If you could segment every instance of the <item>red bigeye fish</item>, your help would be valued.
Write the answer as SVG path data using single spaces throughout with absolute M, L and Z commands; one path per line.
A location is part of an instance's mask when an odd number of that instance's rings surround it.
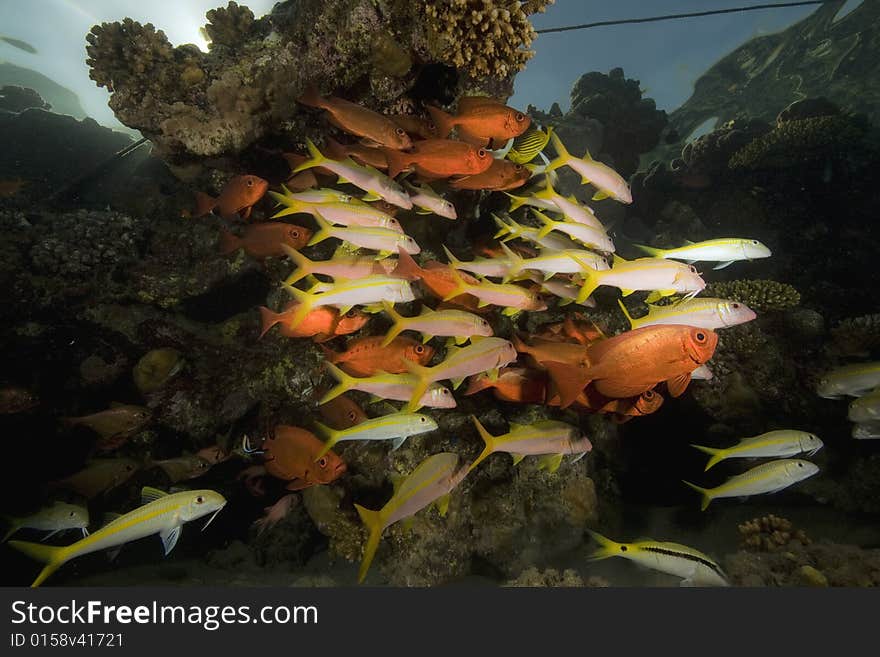
M 318 409 L 328 426 L 334 429 L 343 430 L 355 426 L 368 419 L 368 417 L 360 406 L 345 395 L 340 395 L 318 406 Z
M 292 491 L 301 490 L 318 484 L 328 484 L 336 480 L 346 472 L 346 464 L 332 451 L 328 451 L 319 457 L 324 447 L 324 443 L 312 433 L 302 428 L 280 424 L 275 429 L 273 434 L 262 445 L 266 470 L 270 475 L 289 482 L 285 488 Z
M 322 345 L 325 356 L 330 363 L 337 365 L 344 371 L 352 376 L 361 377 L 372 376 L 380 372 L 395 374 L 403 373 L 407 371 L 404 361 L 410 361 L 419 365 L 424 365 L 430 361 L 434 353 L 434 348 L 411 338 L 400 336 L 395 338 L 388 344 L 384 346 L 385 336 L 369 336 L 350 341 L 345 351 L 339 354 Z
M 240 213 L 243 219 L 249 219 L 253 207 L 265 194 L 270 183 L 259 177 L 251 175 L 239 175 L 232 178 L 224 185 L 219 196 L 215 198 L 201 192 L 196 192 L 196 207 L 192 214 L 194 218 L 201 217 L 217 209 L 223 219 L 231 219 Z
M 411 168 L 418 174 L 430 178 L 444 178 L 457 175 L 468 175 L 482 173 L 490 167 L 494 159 L 487 151 L 462 142 L 442 139 L 418 141 L 410 151 L 405 153 L 387 148 L 383 149 L 388 160 L 388 175 L 393 178 L 400 173 Z
M 483 373 L 472 376 L 464 393 L 465 396 L 475 394 L 483 390 L 492 389 L 495 397 L 503 401 L 522 403 L 544 404 L 546 396 L 547 376 L 543 373 L 525 368 L 500 368 L 498 376 L 494 381 L 488 373 Z
M 306 315 L 302 322 L 291 328 L 290 321 L 295 315 L 299 306 L 295 300 L 286 304 L 282 312 L 277 313 L 266 307 L 260 307 L 262 322 L 261 338 L 274 326 L 280 323 L 280 333 L 286 337 L 312 337 L 315 342 L 324 342 L 336 336 L 349 334 L 360 330 L 369 320 L 369 315 L 356 309 L 351 309 L 341 316 L 337 308 L 330 306 L 324 306 L 314 309 Z
M 522 165 L 501 159 L 494 159 L 490 167 L 483 173 L 457 178 L 450 181 L 450 186 L 457 189 L 476 190 L 499 191 L 514 189 L 522 186 L 531 176 L 531 172 Z
M 526 131 L 531 122 L 529 117 L 515 109 L 507 106 L 492 98 L 477 96 L 459 98 L 459 114 L 455 117 L 435 107 L 428 107 L 428 111 L 437 127 L 438 135 L 445 138 L 454 128 L 458 128 L 460 138 L 480 146 L 489 146 L 493 142 L 502 144 Z
M 278 222 L 265 222 L 246 226 L 239 237 L 225 229 L 221 229 L 219 244 L 220 254 L 228 255 L 242 248 L 252 257 L 262 260 L 269 257 L 277 257 L 287 255 L 284 246 L 297 250 L 305 246 L 312 237 L 312 231 L 306 227 Z

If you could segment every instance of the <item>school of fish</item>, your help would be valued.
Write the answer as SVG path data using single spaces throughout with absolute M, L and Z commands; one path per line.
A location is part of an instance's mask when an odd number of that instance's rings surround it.
M 265 494 L 267 481 L 277 480 L 288 493 L 266 508 L 259 531 L 270 530 L 295 504 L 292 492 L 334 482 L 347 473 L 346 463 L 336 451 L 342 443 L 384 443 L 392 450 L 440 428 L 431 410 L 456 408 L 456 396 L 492 395 L 501 401 L 604 414 L 617 424 L 660 411 L 665 398 L 682 396 L 693 378 L 708 378 L 720 330 L 754 320 L 757 314 L 739 301 L 699 296 L 707 284 L 693 262 L 715 262 L 717 268 L 772 255 L 767 247 L 754 239 L 725 237 L 665 250 L 637 244 L 647 257 L 623 260 L 595 202 L 633 203 L 628 182 L 604 162 L 572 155 L 552 128 L 541 129 L 524 113 L 486 96 L 462 97 L 454 113 L 427 106 L 428 118 L 383 115 L 344 99 L 324 96 L 311 87 L 298 100 L 310 112 L 319 112 L 345 135 L 320 146 L 307 139 L 304 153 L 285 153 L 291 176 L 276 184 L 248 173 L 232 177 L 216 198 L 197 192 L 195 209 L 182 212 L 185 218 L 219 214 L 218 250 L 226 256 L 241 250 L 254 259 L 286 257 L 293 267 L 281 285 L 291 297 L 280 309 L 260 307 L 261 339 L 275 331 L 285 338 L 311 338 L 325 356 L 323 388 L 314 402 L 322 421 L 312 418 L 309 427 L 278 424 L 258 444 L 246 436 L 237 455 L 252 463 L 238 476 L 255 495 Z M 394 494 L 379 511 L 354 505 L 369 534 L 357 581 L 364 581 L 385 529 L 435 503 L 444 516 L 455 488 L 491 454 L 508 453 L 516 463 L 533 456 L 537 467 L 554 473 L 569 455 L 568 468 L 593 450 L 591 440 L 571 423 L 543 420 L 491 432 L 473 415 L 474 435 L 484 447 L 470 464 L 460 464 L 460 455 L 446 452 L 427 457 L 408 477 L 393 476 Z M 58 548 L 15 540 L 9 544 L 46 564 L 34 586 L 74 557 L 158 532 L 168 554 L 186 522 L 222 510 L 226 499 L 211 490 L 168 494 L 145 488 L 144 504 L 70 546 Z M 406 226 L 462 221 L 448 193 L 494 193 L 509 203 L 508 211 L 492 214 L 498 232 L 465 259 L 462 245 L 443 245 L 445 262 L 427 257 Z M 123 482 L 141 467 L 160 467 L 173 483 L 198 477 L 231 454 L 205 450 L 199 453 L 147 464 L 112 458 L 94 459 L 87 469 L 58 483 L 89 499 Z M 724 574 L 712 559 L 687 546 L 661 542 L 616 543 L 594 532 L 601 547 L 592 558 L 623 556 L 698 585 L 726 585 Z M 703 496 L 703 509 L 714 499 L 775 492 L 815 474 L 818 468 L 808 461 L 785 458 L 752 468 L 711 489 L 684 482 Z M 584 309 L 596 306 L 593 293 L 601 287 L 620 290 L 620 308 L 631 329 L 610 337 L 580 310 L 528 333 L 513 329 L 499 337 L 500 319 L 574 304 Z M 813 454 L 823 446 L 817 435 L 795 430 L 775 430 L 728 447 L 694 446 L 712 456 L 705 469 L 727 459 Z M 880 438 L 880 370 L 876 363 L 849 374 L 835 374 L 821 385 L 826 397 L 875 391 L 853 402 L 849 417 Z M 143 409 L 121 406 L 66 422 L 99 433 L 102 451 L 109 451 L 149 421 Z M 54 532 L 75 528 L 87 533 L 88 515 L 81 507 L 55 506 L 13 523 L 7 536 L 26 527 Z M 559 193 L 557 171 L 568 167 L 593 189 L 587 202 Z M 372 417 L 346 393 L 365 392 L 386 411 Z M 335 239 L 333 255 L 321 260 L 300 251 Z M 267 221 L 255 209 L 267 196 L 277 204 Z M 644 303 L 631 301 L 635 292 L 647 293 Z M 531 164 L 539 155 L 546 165 Z

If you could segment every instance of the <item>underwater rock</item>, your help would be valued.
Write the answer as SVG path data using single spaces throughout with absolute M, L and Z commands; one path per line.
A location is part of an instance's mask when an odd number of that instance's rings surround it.
M 879 57 L 880 5 L 874 2 L 863 2 L 839 21 L 833 20 L 847 0 L 836 0 L 821 5 L 809 16 L 780 32 L 754 38 L 721 59 L 696 81 L 693 95 L 669 116 L 670 126 L 683 135 L 689 135 L 701 124 L 714 116 L 717 125 L 745 116 L 772 122 L 781 108 L 806 97 L 827 96 L 846 111 L 864 113 L 876 124 L 880 119 L 880 84 L 873 72 Z
M 541 570 L 535 567 L 531 567 L 522 572 L 519 576 L 503 585 L 509 587 L 606 587 L 611 586 L 605 579 L 597 576 L 591 576 L 585 581 L 574 569 L 567 569 L 562 572 L 552 568 Z
M 0 87 L 0 111 L 5 111 L 13 113 L 17 113 L 30 108 L 36 108 L 44 110 L 51 110 L 51 105 L 45 102 L 38 92 L 33 89 L 10 85 Z
M 42 74 L 34 70 L 16 65 L 6 61 L 0 61 L 0 86 L 16 86 L 34 90 L 52 109 L 56 114 L 69 115 L 77 119 L 84 119 L 87 115 L 75 93 Z
M 880 313 L 876 313 L 842 320 L 831 331 L 831 341 L 827 347 L 830 352 L 844 356 L 857 356 L 868 357 L 880 347 Z
M 241 47 L 247 40 L 254 25 L 254 13 L 247 7 L 230 0 L 226 8 L 218 8 L 210 10 L 205 14 L 208 22 L 204 28 L 204 34 L 208 43 L 209 51 L 219 46 L 234 49 Z
M 711 132 L 685 144 L 681 152 L 681 157 L 686 165 L 689 172 L 716 175 L 722 174 L 727 171 L 729 161 L 732 155 L 751 142 L 771 129 L 770 125 L 760 120 L 747 120 L 745 121 L 731 121 L 724 124 L 719 128 Z

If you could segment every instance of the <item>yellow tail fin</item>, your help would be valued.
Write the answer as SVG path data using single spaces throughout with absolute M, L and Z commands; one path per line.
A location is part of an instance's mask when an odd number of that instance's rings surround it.
M 569 153 L 559 137 L 554 133 L 550 133 L 550 139 L 557 153 L 557 157 L 552 160 L 546 165 L 545 170 L 548 173 L 564 166 L 571 157 Z
M 505 275 L 502 280 L 502 283 L 508 283 L 511 279 L 522 271 L 524 266 L 524 259 L 513 251 L 502 242 L 500 245 L 506 256 L 510 265 Z
M 726 458 L 726 450 L 722 449 L 712 448 L 695 444 L 691 444 L 691 446 L 698 450 L 711 456 L 703 471 L 706 471 L 718 463 Z
M 12 540 L 7 544 L 33 559 L 45 563 L 45 566 L 31 585 L 32 588 L 38 587 L 43 582 L 56 570 L 68 560 L 68 547 L 59 547 L 40 544 L 29 542 Z
M 421 407 L 420 401 L 422 397 L 426 392 L 431 382 L 430 376 L 433 368 L 425 367 L 407 359 L 403 359 L 402 363 L 410 373 L 418 378 L 418 382 L 413 388 L 413 392 L 411 398 L 401 412 L 413 413 Z
M 657 257 L 661 258 L 664 257 L 664 250 L 639 244 L 633 244 L 633 246 L 653 257 Z
M 584 280 L 580 290 L 576 298 L 576 302 L 580 304 L 587 300 L 599 286 L 601 282 L 599 273 L 587 267 L 585 267 L 582 273 Z
M 285 282 L 281 284 L 296 300 L 299 304 L 289 322 L 289 328 L 294 329 L 299 326 L 312 309 L 313 294 L 300 290 Z
M 328 438 L 320 451 L 316 456 L 314 460 L 316 462 L 326 455 L 339 440 L 342 432 L 333 429 L 315 420 L 314 423 L 320 433 Z
M 297 267 L 284 282 L 290 286 L 313 273 L 314 262 L 296 250 L 282 243 L 281 247 Z
M 520 197 L 506 192 L 504 193 L 512 199 L 510 207 L 508 211 L 512 212 L 528 202 L 528 197 Z
M 301 171 L 325 164 L 328 160 L 318 149 L 312 141 L 308 138 L 306 138 L 306 144 L 311 158 L 299 165 L 292 170 L 292 174 L 295 174 Z
M 321 215 L 319 211 L 315 210 L 314 217 L 320 229 L 316 232 L 306 246 L 312 246 L 321 242 L 324 240 L 334 236 L 333 231 L 333 226 Z
M 323 405 L 350 390 L 356 385 L 356 379 L 346 373 L 329 361 L 325 361 L 325 366 L 333 377 L 337 380 L 338 384 L 325 394 L 317 405 Z
M 533 208 L 533 214 L 545 225 L 537 232 L 536 238 L 540 239 L 548 235 L 554 229 L 556 222 L 545 214 Z
M 457 286 L 441 300 L 443 301 L 447 301 L 463 294 L 467 293 L 471 286 L 466 282 L 457 269 L 455 269 L 453 264 L 453 268 L 449 271 Z
M 355 507 L 361 519 L 369 533 L 369 537 L 365 546 L 361 564 L 359 569 L 358 580 L 358 584 L 362 583 L 365 578 L 377 550 L 383 528 L 379 511 L 369 510 L 355 503 Z
M 629 323 L 632 329 L 636 326 L 633 319 L 629 313 L 626 307 L 622 301 L 622 299 L 618 298 L 618 302 L 621 309 Z
M 701 511 L 704 511 L 709 505 L 713 499 L 711 491 L 705 488 L 696 485 L 687 481 L 682 480 L 684 484 L 696 491 L 702 495 L 701 506 Z
M 403 330 L 406 330 L 406 323 L 408 318 L 404 317 L 397 312 L 392 304 L 385 300 L 382 300 L 382 307 L 392 320 L 393 324 L 386 335 L 382 343 L 382 347 L 388 346 Z
M 587 557 L 591 561 L 596 561 L 612 557 L 622 553 L 621 548 L 623 544 L 617 543 L 597 532 L 588 529 L 587 531 L 593 539 L 598 543 L 599 547 Z
M 466 474 L 468 474 L 481 462 L 495 451 L 497 444 L 496 437 L 490 434 L 475 416 L 471 415 L 471 419 L 477 431 L 486 445 L 481 453 L 469 467 Z

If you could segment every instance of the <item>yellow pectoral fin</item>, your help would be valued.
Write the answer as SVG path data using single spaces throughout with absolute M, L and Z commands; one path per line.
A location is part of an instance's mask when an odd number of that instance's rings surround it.
M 609 198 L 609 194 L 605 192 L 600 190 L 595 193 L 592 197 L 593 202 L 594 201 L 600 201 Z
M 446 494 L 437 499 L 436 504 L 438 512 L 441 517 L 445 517 L 450 503 L 450 494 Z
M 542 456 L 538 460 L 538 469 L 546 469 L 551 473 L 555 473 L 559 468 L 563 458 L 563 454 L 554 454 Z

